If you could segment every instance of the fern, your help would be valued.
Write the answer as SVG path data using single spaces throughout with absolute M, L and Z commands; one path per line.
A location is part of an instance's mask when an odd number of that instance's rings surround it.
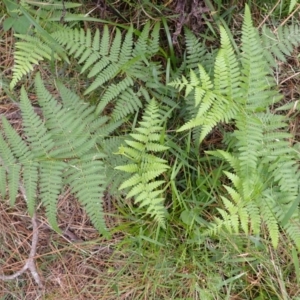
M 225 30 L 221 29 L 221 34 L 222 48 L 217 55 L 215 65 L 215 74 L 214 83 L 202 65 L 198 65 L 199 77 L 192 69 L 190 73 L 190 81 L 183 77 L 183 80 L 178 79 L 170 84 L 180 89 L 185 88 L 187 97 L 193 90 L 194 94 L 194 106 L 199 110 L 194 114 L 193 118 L 178 130 L 181 131 L 193 128 L 200 126 L 201 130 L 199 141 L 200 144 L 214 126 L 220 122 L 224 121 L 228 122 L 234 115 L 237 110 L 237 104 L 236 100 L 239 100 L 240 95 L 240 91 L 238 86 L 240 78 L 237 60 L 234 54 Z
M 102 140 L 99 145 L 101 147 L 101 151 L 106 155 L 105 164 L 105 175 L 108 189 L 110 193 L 117 197 L 123 194 L 119 189 L 120 185 L 130 177 L 130 173 L 122 172 L 114 168 L 121 165 L 125 165 L 130 163 L 130 159 L 125 156 L 121 155 L 115 155 L 118 151 L 119 147 L 121 147 L 125 142 L 126 137 L 129 137 L 125 135 L 118 137 L 112 137 Z
M 140 127 L 136 128 L 136 133 L 129 134 L 133 140 L 125 140 L 127 146 L 121 146 L 118 153 L 127 157 L 132 162 L 128 164 L 116 167 L 115 169 L 134 174 L 131 177 L 122 183 L 119 189 L 125 189 L 130 188 L 126 198 L 134 197 L 136 203 L 138 203 L 140 207 L 147 206 L 147 213 L 154 218 L 161 227 L 165 228 L 165 221 L 166 211 L 164 207 L 164 203 L 163 190 L 158 188 L 166 181 L 155 179 L 160 176 L 169 168 L 165 160 L 156 156 L 152 153 L 167 151 L 168 147 L 164 146 L 159 143 L 161 136 L 161 132 L 163 129 L 161 126 L 162 117 L 160 113 L 156 102 L 152 100 L 147 107 L 140 123 Z
M 52 35 L 59 44 L 65 48 L 69 55 L 73 55 L 74 58 L 78 59 L 78 63 L 82 66 L 81 73 L 87 73 L 87 78 L 95 78 L 85 92 L 85 94 L 89 94 L 96 89 L 100 89 L 101 97 L 97 107 L 97 113 L 99 113 L 111 102 L 115 103 L 115 108 L 112 114 L 112 118 L 117 121 L 134 112 L 138 111 L 142 106 L 141 98 L 145 97 L 145 91 L 141 85 L 136 91 L 138 81 L 149 87 L 153 81 L 153 73 L 159 74 L 157 66 L 148 61 L 158 51 L 159 23 L 155 25 L 151 32 L 149 21 L 144 27 L 138 39 L 134 42 L 132 26 L 127 32 L 123 40 L 120 31 L 117 27 L 113 36 L 106 25 L 101 33 L 97 29 L 94 36 L 90 30 L 66 29 L 56 32 Z M 154 84 L 151 88 L 157 88 L 157 79 Z M 146 100 L 148 99 L 146 91 Z
M 69 185 L 72 191 L 84 206 L 94 225 L 102 234 L 107 234 L 102 208 L 101 200 L 106 184 L 104 173 L 104 166 L 102 161 L 105 156 L 96 145 L 96 141 L 101 133 L 101 125 L 105 128 L 107 119 L 103 118 L 100 122 L 95 114 L 95 107 L 87 105 L 62 85 L 58 84 L 60 93 L 62 97 L 62 103 L 58 103 L 45 87 L 39 75 L 37 75 L 35 85 L 39 104 L 42 110 L 45 121 L 40 118 L 35 112 L 24 88 L 22 88 L 20 105 L 23 121 L 23 130 L 26 137 L 26 142 L 21 138 L 4 117 L 2 118 L 3 132 L 0 137 L 1 181 L 3 188 L 3 183 L 8 182 L 10 201 L 13 205 L 19 187 L 27 203 L 28 210 L 32 216 L 35 211 L 38 197 L 45 207 L 48 219 L 53 228 L 59 230 L 56 219 L 58 198 L 64 186 Z M 107 130 L 104 129 L 101 139 L 105 137 Z M 64 106 L 74 100 L 69 108 Z M 5 196 L 5 191 L 2 187 L 1 192 Z
M 165 87 L 162 83 L 163 75 L 160 64 L 151 62 L 151 58 L 159 52 L 159 36 L 160 24 L 156 23 L 152 29 L 149 21 L 140 33 L 137 39 L 133 36 L 134 29 L 130 27 L 123 38 L 121 32 L 117 27 L 114 32 L 105 25 L 101 33 L 98 29 L 93 33 L 89 28 L 87 31 L 65 27 L 57 26 L 58 30 L 40 31 L 38 35 L 16 35 L 21 40 L 16 43 L 15 60 L 11 88 L 26 74 L 33 70 L 33 66 L 44 60 L 63 59 L 68 62 L 71 57 L 78 60 L 78 64 L 81 65 L 81 74 L 88 78 L 88 86 L 84 93 L 86 95 L 91 93 L 97 89 L 97 93 L 100 97 L 96 111 L 99 115 L 108 104 L 112 103 L 114 108 L 111 115 L 113 121 L 118 122 L 128 115 L 138 111 L 142 108 L 144 102 L 149 102 L 151 98 L 155 97 L 169 106 L 176 105 L 169 95 L 170 87 Z
M 264 54 L 268 61 L 273 67 L 277 67 L 276 60 L 286 62 L 286 56 L 290 56 L 294 48 L 300 46 L 300 26 L 297 24 L 293 24 L 289 26 L 279 26 L 275 32 L 271 31 L 268 27 L 264 25 L 262 29 L 262 35 L 261 33 L 262 41 L 262 45 L 264 49 Z
M 208 233 L 215 234 L 224 228 L 230 232 L 238 233 L 241 228 L 247 235 L 250 231 L 258 235 L 261 230 L 261 224 L 265 224 L 274 247 L 278 246 L 280 227 L 284 228 L 300 249 L 300 235 L 296 229 L 296 221 L 299 217 L 299 209 L 291 211 L 291 207 L 295 207 L 299 190 L 299 179 L 297 158 L 288 141 L 291 136 L 285 131 L 288 127 L 285 117 L 272 114 L 267 107 L 281 100 L 281 95 L 277 92 L 274 80 L 270 75 L 272 63 L 266 55 L 266 50 L 262 46 L 266 36 L 260 37 L 258 31 L 253 27 L 249 9 L 246 7 L 242 32 L 242 48 L 241 54 L 235 54 L 229 38 L 225 30 L 221 27 L 221 47 L 215 59 L 213 74 L 208 73 L 202 65 L 198 65 L 199 73 L 191 71 L 188 79 L 184 77 L 173 81 L 172 85 L 179 89 L 186 89 L 186 95 L 193 94 L 194 98 L 194 116 L 179 129 L 179 131 L 190 129 L 199 128 L 199 143 L 203 140 L 215 126 L 222 122 L 235 124 L 235 130 L 226 141 L 231 152 L 220 150 L 208 152 L 210 154 L 227 161 L 234 172 L 224 172 L 233 185 L 224 185 L 228 195 L 221 196 L 224 207 L 217 209 L 221 217 L 216 217 Z M 281 44 L 274 53 L 277 57 L 282 53 L 277 51 L 286 45 L 285 55 L 292 51 L 292 45 L 282 41 L 289 36 L 288 31 L 280 31 Z M 298 32 L 294 28 L 290 33 Z
M 34 69 L 34 65 L 38 65 L 43 60 L 58 60 L 62 59 L 67 62 L 70 62 L 64 50 L 55 40 L 51 35 L 52 33 L 60 28 L 64 28 L 60 22 L 62 21 L 67 22 L 97 20 L 81 14 L 72 13 L 65 10 L 78 8 L 82 4 L 67 2 L 55 1 L 51 1 L 51 3 L 27 2 L 22 1 L 19 3 L 12 4 L 11 1 L 5 1 L 9 14 L 12 16 L 7 19 L 16 19 L 13 23 L 13 27 L 16 31 L 16 35 L 17 41 L 15 45 L 13 73 L 12 80 L 10 84 L 10 88 L 13 89 L 23 76 L 30 73 Z M 18 24 L 22 18 L 23 25 L 28 24 L 26 32 Z M 10 10 L 12 6 L 16 9 L 12 11 Z

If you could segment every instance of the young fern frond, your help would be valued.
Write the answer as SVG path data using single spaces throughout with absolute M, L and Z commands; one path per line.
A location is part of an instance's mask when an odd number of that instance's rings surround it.
M 101 135 L 101 126 L 105 126 L 106 118 L 99 122 L 95 112 L 95 107 L 86 105 L 75 95 L 59 83 L 59 89 L 62 96 L 62 103 L 58 103 L 45 87 L 39 75 L 37 75 L 35 85 L 38 99 L 45 121 L 40 118 L 33 108 L 23 87 L 22 89 L 20 105 L 23 121 L 23 130 L 26 137 L 26 143 L 3 116 L 2 121 L 4 135 L 0 135 L 0 166 L 1 184 L 8 182 L 10 201 L 12 205 L 19 187 L 25 199 L 30 215 L 34 214 L 38 197 L 46 209 L 46 214 L 50 223 L 54 229 L 59 230 L 56 219 L 58 198 L 64 186 L 69 185 L 72 191 L 85 208 L 95 227 L 103 234 L 107 234 L 102 207 L 102 198 L 104 189 L 107 185 L 104 174 L 105 170 L 102 160 L 105 156 L 99 149 L 96 144 L 97 135 Z M 69 109 L 64 106 L 74 100 Z M 5 194 L 2 187 L 0 193 Z
M 132 163 L 116 167 L 115 169 L 134 174 L 131 177 L 122 183 L 119 189 L 128 189 L 127 198 L 134 197 L 136 203 L 138 203 L 140 207 L 146 206 L 147 210 L 146 213 L 153 217 L 161 227 L 165 228 L 165 223 L 166 211 L 164 204 L 163 190 L 161 187 L 165 181 L 163 180 L 157 180 L 157 177 L 161 176 L 169 167 L 166 160 L 160 158 L 152 153 L 164 152 L 169 148 L 159 143 L 163 129 L 161 125 L 162 120 L 162 116 L 159 110 L 156 102 L 153 99 L 148 105 L 143 116 L 142 121 L 138 123 L 140 126 L 135 129 L 136 133 L 129 134 L 133 140 L 125 140 L 126 146 L 121 146 L 118 153 L 123 155 L 129 159 Z
M 214 68 L 214 80 L 212 81 L 209 75 L 202 65 L 198 65 L 199 73 L 199 78 L 193 70 L 191 70 L 189 80 L 183 77 L 182 81 L 176 79 L 171 85 L 180 89 L 185 87 L 186 91 L 186 97 L 192 90 L 194 94 L 194 106 L 197 110 L 193 118 L 180 128 L 179 131 L 200 127 L 201 132 L 199 138 L 198 143 L 202 142 L 204 138 L 208 135 L 214 126 L 223 121 L 227 122 L 234 117 L 237 111 L 237 101 L 240 97 L 239 82 L 240 78 L 240 74 L 238 62 L 235 56 L 225 29 L 221 29 L 221 43 L 222 47 L 217 56 Z

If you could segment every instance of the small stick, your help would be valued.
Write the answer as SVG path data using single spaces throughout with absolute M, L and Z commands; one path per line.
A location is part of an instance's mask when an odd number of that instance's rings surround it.
M 35 263 L 34 260 L 36 253 L 37 244 L 38 240 L 38 228 L 35 214 L 32 218 L 32 224 L 33 228 L 32 241 L 30 253 L 28 258 L 25 264 L 22 269 L 18 271 L 11 275 L 0 275 L 0 280 L 12 280 L 23 274 L 27 269 L 30 271 L 35 281 L 38 285 L 39 287 L 43 287 L 43 285 L 39 275 L 36 269 Z

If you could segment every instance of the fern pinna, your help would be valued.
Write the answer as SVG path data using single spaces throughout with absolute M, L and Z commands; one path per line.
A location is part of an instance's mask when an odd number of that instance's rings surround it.
M 166 151 L 169 147 L 159 144 L 163 133 L 163 128 L 161 125 L 163 117 L 155 100 L 152 100 L 147 106 L 141 122 L 139 122 L 139 127 L 135 129 L 136 133 L 129 134 L 133 140 L 125 140 L 126 146 L 121 146 L 118 153 L 127 157 L 132 163 L 116 167 L 117 170 L 121 170 L 133 174 L 131 177 L 122 183 L 119 189 L 124 189 L 129 188 L 126 198 L 134 197 L 136 203 L 141 207 L 148 206 L 146 213 L 153 217 L 161 227 L 165 228 L 165 223 L 166 211 L 164 204 L 163 190 L 161 187 L 165 181 L 157 178 L 163 174 L 169 167 L 167 161 L 153 154 Z
M 221 48 L 216 56 L 213 75 L 209 74 L 202 65 L 198 65 L 198 73 L 192 70 L 188 80 L 184 76 L 171 84 L 180 89 L 185 88 L 187 94 L 194 93 L 194 108 L 195 112 L 192 119 L 182 126 L 179 131 L 196 128 L 200 131 L 198 142 L 202 142 L 215 126 L 221 123 L 235 124 L 235 130 L 226 141 L 229 150 L 208 151 L 208 153 L 228 162 L 233 171 L 224 173 L 233 185 L 224 185 L 228 195 L 221 195 L 224 208 L 219 208 L 220 217 L 216 217 L 208 233 L 213 235 L 225 227 L 228 231 L 237 233 L 241 229 L 246 233 L 260 234 L 261 225 L 265 224 L 269 232 L 272 243 L 275 248 L 278 243 L 280 226 L 285 229 L 300 249 L 300 233 L 296 224 L 299 217 L 299 209 L 297 208 L 299 188 L 299 175 L 297 161 L 294 150 L 290 147 L 289 142 L 291 135 L 287 133 L 288 125 L 285 117 L 273 114 L 268 107 L 281 99 L 281 95 L 276 90 L 276 84 L 271 76 L 270 59 L 267 59 L 263 41 L 257 30 L 253 27 L 249 8 L 246 7 L 242 32 L 241 54 L 235 54 L 225 29 L 220 28 L 221 40 Z
M 104 137 L 107 130 L 104 119 L 95 116 L 95 107 L 86 104 L 70 91 L 62 85 L 58 83 L 61 102 L 59 103 L 45 87 L 39 75 L 37 75 L 35 84 L 38 101 L 43 113 L 44 121 L 36 114 L 24 88 L 22 86 L 20 106 L 23 122 L 23 130 L 26 141 L 19 136 L 6 119 L 2 116 L 2 132 L 0 136 L 0 154 L 1 162 L 0 171 L 1 193 L 4 198 L 7 190 L 3 187 L 8 183 L 10 201 L 13 206 L 19 188 L 26 201 L 29 212 L 32 216 L 36 208 L 37 198 L 41 200 L 46 209 L 46 213 L 50 223 L 55 229 L 59 230 L 56 219 L 58 197 L 65 185 L 69 186 L 78 199 L 84 206 L 95 227 L 103 234 L 107 234 L 102 208 L 102 196 L 106 183 L 104 174 L 105 170 L 102 160 L 104 156 L 95 143 L 100 137 Z

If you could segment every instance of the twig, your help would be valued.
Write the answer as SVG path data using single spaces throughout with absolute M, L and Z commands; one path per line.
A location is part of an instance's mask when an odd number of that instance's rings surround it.
M 282 0 L 278 0 L 277 2 L 271 10 L 259 25 L 257 28 L 259 29 L 266 21 L 272 13 L 276 8 L 280 2 Z
M 295 14 L 300 7 L 300 4 L 298 4 L 296 9 L 294 9 L 294 11 L 288 16 L 289 17 L 285 19 L 280 25 L 281 26 L 282 26 Z M 278 28 L 274 31 L 276 32 Z
M 11 275 L 0 275 L 0 280 L 12 280 L 23 274 L 27 269 L 30 271 L 35 281 L 38 285 L 39 287 L 43 287 L 43 285 L 39 275 L 36 269 L 35 263 L 34 260 L 36 253 L 37 244 L 38 240 L 38 228 L 35 214 L 32 218 L 33 233 L 32 234 L 32 241 L 30 253 L 28 258 L 25 264 L 22 269 L 18 271 Z

